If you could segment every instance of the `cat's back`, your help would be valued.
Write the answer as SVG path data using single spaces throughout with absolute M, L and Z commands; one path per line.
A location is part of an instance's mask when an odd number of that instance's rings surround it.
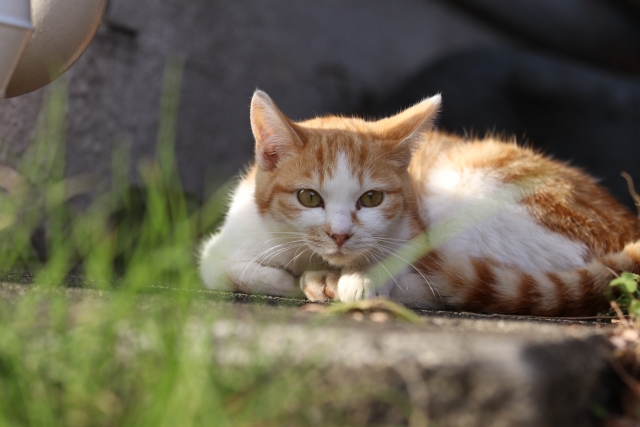
M 609 195 L 594 179 L 578 169 L 544 155 L 532 149 L 491 137 L 468 140 L 442 133 L 434 132 L 427 136 L 412 161 L 410 169 L 419 203 L 421 217 L 427 227 L 432 227 L 447 220 L 454 213 L 467 212 L 468 229 L 454 239 L 459 241 L 456 250 L 475 250 L 477 256 L 494 258 L 533 270 L 537 268 L 561 269 L 577 267 L 593 257 L 622 250 L 625 244 L 640 239 L 640 221 L 627 209 Z M 488 205 L 496 211 L 488 218 L 481 218 Z M 503 205 L 495 208 L 496 199 Z

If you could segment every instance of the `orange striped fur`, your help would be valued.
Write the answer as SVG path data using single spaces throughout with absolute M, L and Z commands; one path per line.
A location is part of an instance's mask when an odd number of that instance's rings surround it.
M 575 316 L 592 315 L 609 307 L 604 295 L 609 282 L 615 277 L 614 271 L 631 271 L 640 274 L 640 221 L 627 209 L 615 200 L 589 176 L 577 169 L 544 156 L 532 149 L 492 138 L 465 140 L 455 136 L 434 132 L 425 138 L 425 144 L 416 154 L 410 168 L 416 190 L 420 188 L 424 176 L 435 160 L 444 156 L 463 169 L 491 169 L 504 185 L 522 179 L 535 179 L 537 184 L 533 193 L 522 198 L 521 203 L 533 218 L 551 231 L 583 244 L 588 248 L 582 267 L 563 271 L 523 271 L 516 266 L 506 265 L 489 258 L 466 258 L 464 254 L 444 259 L 437 251 L 426 256 L 415 265 L 434 281 L 440 284 L 438 289 L 447 308 L 479 312 L 552 316 Z M 419 200 L 430 197 L 417 191 Z M 412 305 L 421 306 L 420 302 L 404 301 Z
M 225 279 L 235 291 L 293 295 L 298 283 L 308 298 L 320 301 L 334 299 L 347 301 L 384 295 L 413 307 L 440 308 L 478 312 L 554 316 L 592 315 L 608 307 L 604 293 L 616 270 L 640 272 L 640 221 L 585 173 L 528 148 L 493 137 L 471 140 L 432 130 L 432 123 L 439 107 L 440 97 L 432 97 L 390 118 L 376 121 L 330 116 L 295 123 L 286 117 L 265 93 L 257 91 L 252 102 L 251 123 L 256 142 L 256 163 L 244 178 L 234 196 L 229 217 L 220 232 L 204 243 L 200 271 L 207 286 L 216 288 Z M 450 235 L 401 273 L 376 288 L 366 273 L 385 257 L 397 257 L 409 240 L 423 232 L 433 233 L 452 227 Z M 323 206 L 305 207 L 297 196 L 301 189 L 313 190 L 323 198 Z M 379 206 L 363 207 L 357 199 L 369 190 L 382 191 L 383 199 Z M 239 245 L 239 241 L 255 239 L 255 247 Z M 506 193 L 508 197 L 496 208 L 489 208 Z M 308 261 L 301 261 L 300 254 L 308 252 Z

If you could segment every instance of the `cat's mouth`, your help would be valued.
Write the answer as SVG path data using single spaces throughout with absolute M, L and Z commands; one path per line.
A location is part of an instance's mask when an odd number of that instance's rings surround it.
M 325 240 L 318 239 L 310 242 L 309 247 L 318 255 L 330 264 L 336 267 L 343 267 L 361 263 L 363 258 L 367 256 L 368 248 L 361 248 L 362 245 L 355 242 L 346 242 L 347 244 L 341 245 L 337 245 L 333 242 L 328 242 Z
M 349 255 L 342 252 L 337 252 L 332 254 L 324 255 L 323 258 L 330 264 L 337 267 L 341 267 L 352 263 L 355 258 L 353 255 Z
M 362 257 L 362 253 L 356 253 L 344 250 L 344 248 L 339 248 L 334 251 L 329 253 L 323 254 L 322 255 L 325 260 L 332 265 L 338 267 L 342 267 L 348 265 L 354 264 L 354 262 L 358 262 Z

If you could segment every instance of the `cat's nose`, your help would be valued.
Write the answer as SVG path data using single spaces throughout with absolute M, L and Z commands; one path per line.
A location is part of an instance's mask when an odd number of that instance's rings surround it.
M 330 236 L 337 244 L 340 248 L 344 243 L 345 241 L 349 239 L 350 235 L 348 234 L 331 234 Z

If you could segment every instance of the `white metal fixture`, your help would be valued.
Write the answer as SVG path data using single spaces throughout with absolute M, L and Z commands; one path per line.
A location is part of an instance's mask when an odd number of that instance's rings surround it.
M 1 96 L 8 98 L 25 94 L 44 86 L 63 74 L 83 53 L 93 38 L 101 22 L 108 0 L 0 0 L 0 81 L 3 85 Z M 17 40 L 9 47 L 10 36 L 5 36 L 5 27 L 8 35 L 10 28 L 23 30 L 22 36 L 28 40 L 25 47 L 23 38 L 21 47 L 16 49 L 18 36 L 12 36 Z M 15 21 L 5 21 L 2 17 L 4 12 L 16 15 Z M 28 23 L 28 28 L 21 24 Z M 12 26 L 11 22 L 19 24 Z M 11 61 L 4 59 L 11 57 Z M 7 66 L 11 62 L 11 69 Z M 26 37 L 23 31 L 27 31 Z
M 4 98 L 6 88 L 12 75 L 25 48 L 33 29 L 31 22 L 30 5 L 29 0 L 0 0 L 0 98 Z

